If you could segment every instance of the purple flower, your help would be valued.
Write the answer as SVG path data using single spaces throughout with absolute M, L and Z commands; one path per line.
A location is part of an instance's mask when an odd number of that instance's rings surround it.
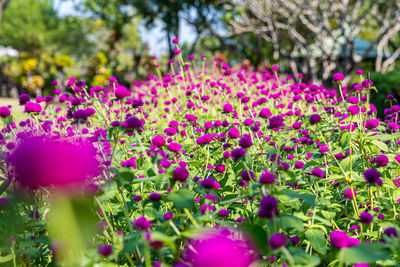
M 365 170 L 363 174 L 365 179 L 367 183 L 372 184 L 379 184 L 380 176 L 381 175 L 379 171 L 374 168 L 370 168 L 370 169 Z
M 321 178 L 324 178 L 325 174 L 324 175 L 324 171 L 319 168 L 313 168 L 311 171 L 311 175 Z
M 106 257 L 112 254 L 113 250 L 113 247 L 111 245 L 105 244 L 99 244 L 98 247 L 98 253 L 104 257 Z
M 225 209 L 222 209 L 217 212 L 218 214 L 219 215 L 223 217 L 227 217 L 229 215 L 229 211 Z
M 372 223 L 373 221 L 373 217 L 370 213 L 366 212 L 364 212 L 359 215 L 359 217 L 361 222 L 368 225 Z
M 156 192 L 153 192 L 149 194 L 149 199 L 152 201 L 159 201 L 161 200 L 161 196 L 160 194 Z
M 230 128 L 232 129 L 229 129 L 228 133 L 228 137 L 231 139 L 235 139 L 239 137 L 240 135 L 240 134 L 239 130 L 235 128 Z
M 252 146 L 253 144 L 252 140 L 250 135 L 246 134 L 239 140 L 239 146 L 241 146 L 243 148 L 247 148 Z
M 168 212 L 166 213 L 165 213 L 163 217 L 165 221 L 166 220 L 170 220 L 173 219 L 173 213 L 172 212 Z
M 186 181 L 189 176 L 189 171 L 184 167 L 178 167 L 174 169 L 173 174 L 173 178 L 178 181 Z
M 284 121 L 282 116 L 278 115 L 276 116 L 274 116 L 269 119 L 269 127 L 273 129 L 282 127 L 283 125 L 284 127 Z
M 344 193 L 344 197 L 347 199 L 353 199 L 352 193 L 350 188 L 346 189 Z M 357 196 L 356 191 L 353 189 L 354 196 Z
M 101 163 L 98 158 L 99 154 L 96 148 L 90 143 L 82 139 L 71 139 L 44 135 L 42 136 L 32 136 L 21 139 L 15 150 L 7 157 L 7 164 L 9 168 L 13 170 L 15 180 L 24 187 L 31 189 L 37 189 L 41 187 L 50 187 L 54 186 L 61 187 L 70 187 L 81 186 L 86 182 L 91 180 L 100 175 L 102 171 Z
M 379 167 L 383 167 L 387 165 L 389 161 L 388 157 L 384 155 L 378 155 L 375 159 L 374 163 L 378 165 Z
M 210 177 L 204 179 L 200 182 L 203 187 L 209 189 L 218 189 L 220 186 L 218 182 L 216 182 L 214 178 Z
M 21 105 L 25 105 L 28 101 L 29 103 L 30 99 L 29 95 L 25 94 L 21 94 L 19 97 L 19 104 Z
M 231 113 L 233 110 L 233 108 L 231 104 L 228 103 L 224 105 L 223 108 L 223 112 L 226 113 Z
M 310 122 L 311 124 L 315 124 L 321 121 L 321 116 L 318 114 L 312 114 L 310 117 Z
M 230 266 L 243 267 L 251 266 L 259 257 L 250 241 L 241 233 L 228 229 L 219 229 L 217 230 L 208 230 L 203 232 L 198 238 L 191 240 L 186 248 L 182 257 L 187 264 L 184 266 L 200 267 L 211 266 L 226 267 Z
M 165 145 L 166 143 L 166 141 L 164 137 L 160 135 L 157 135 L 153 137 L 151 141 L 153 146 L 161 147 Z
M 174 142 L 170 142 L 172 143 L 168 144 L 167 149 L 172 152 L 178 152 L 180 151 L 182 147 L 179 143 Z
M 134 221 L 134 225 L 137 229 L 145 231 L 150 229 L 152 225 L 152 222 L 147 219 L 148 218 L 143 217 L 139 217 Z
M 258 213 L 258 217 L 271 219 L 275 216 L 279 214 L 278 207 L 278 200 L 274 197 L 269 195 L 262 198 L 260 202 L 260 205 Z
M 79 109 L 75 110 L 72 116 L 73 119 L 78 120 L 86 121 L 88 119 L 88 115 L 86 111 L 82 109 Z
M 357 238 L 348 237 L 346 232 L 342 231 L 333 231 L 330 236 L 330 243 L 335 247 L 340 248 L 353 247 L 360 244 L 359 240 L 355 239 Z
M 305 165 L 302 161 L 299 161 L 295 162 L 294 166 L 296 169 L 300 169 L 305 167 Z
M 349 106 L 347 109 L 347 110 L 351 115 L 355 115 L 359 114 L 360 110 L 360 107 L 358 106 Z
M 394 227 L 389 227 L 384 230 L 384 234 L 389 237 L 396 238 L 398 237 L 398 233 L 396 228 Z
M 265 171 L 267 172 L 262 173 L 259 179 L 259 183 L 264 184 L 273 184 L 275 182 L 275 178 L 276 179 L 274 174 L 270 172 L 269 172 Z
M 135 116 L 131 116 L 125 120 L 123 124 L 126 130 L 127 129 L 139 129 L 143 128 L 143 124 L 141 120 Z
M 25 110 L 23 110 L 27 113 L 36 112 L 40 112 L 42 110 L 42 106 L 38 103 L 32 102 L 27 102 L 25 105 Z
M 1 106 L 3 107 L 0 107 L 0 117 L 4 118 L 10 116 L 11 114 L 11 112 L 9 108 L 5 106 Z
M 237 148 L 237 149 L 232 150 L 231 155 L 234 162 L 235 160 L 235 162 L 246 155 L 247 151 L 245 149 L 241 148 Z
M 289 239 L 291 243 L 296 244 L 298 244 L 300 242 L 300 238 L 297 236 L 291 236 L 293 237 L 289 237 L 291 238 Z
M 276 249 L 280 247 L 285 245 L 287 241 L 287 239 L 285 235 L 281 233 L 273 233 L 269 239 L 269 245 L 272 249 Z
M 272 114 L 270 110 L 266 108 L 263 108 L 259 113 L 259 117 L 266 119 L 267 118 L 271 116 L 272 116 Z
M 376 119 L 371 119 L 367 121 L 366 120 L 365 127 L 369 129 L 378 127 L 379 125 L 379 121 Z
M 243 172 L 242 170 L 241 177 L 242 179 L 247 181 L 251 179 L 253 180 L 254 178 L 254 173 L 250 170 L 244 170 Z
M 335 73 L 333 76 L 333 80 L 336 82 L 340 82 L 344 80 L 344 75 L 341 73 Z

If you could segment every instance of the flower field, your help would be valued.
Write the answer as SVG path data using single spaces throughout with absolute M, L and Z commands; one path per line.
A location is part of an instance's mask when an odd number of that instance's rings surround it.
M 399 105 L 393 104 L 393 96 L 388 96 L 385 118 L 376 118 L 377 107 L 369 103 L 370 90 L 377 90 L 360 69 L 357 75 L 359 82 L 348 87 L 342 86 L 343 74 L 337 73 L 333 76 L 334 86 L 329 88 L 303 81 L 301 76 L 281 76 L 277 67 L 260 72 L 240 67 L 232 67 L 217 58 L 212 62 L 192 57 L 185 63 L 178 49 L 179 61 L 171 64 L 171 74 L 150 76 L 144 81 L 135 81 L 129 87 L 119 84 L 117 78 L 111 77 L 103 86 L 89 87 L 82 81 L 72 78 L 67 81 L 70 93 L 62 92 L 54 82 L 53 95 L 33 99 L 22 93 L 19 101 L 27 117 L 19 122 L 13 121 L 13 110 L 5 106 L 0 108 L 3 127 L 1 138 L 0 261 L 5 266 L 208 266 L 394 266 L 400 263 L 398 234 L 400 202 L 400 170 Z

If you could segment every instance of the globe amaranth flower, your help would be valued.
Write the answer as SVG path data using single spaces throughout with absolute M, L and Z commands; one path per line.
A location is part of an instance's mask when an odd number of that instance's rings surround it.
M 37 189 L 41 187 L 65 187 L 80 186 L 100 175 L 103 169 L 99 160 L 99 154 L 96 148 L 90 143 L 85 140 L 77 138 L 73 139 L 53 136 L 30 136 L 23 138 L 7 158 L 7 165 L 14 175 L 15 181 L 26 188 L 33 189 Z
M 346 232 L 342 231 L 333 231 L 330 236 L 330 242 L 334 247 L 341 248 L 352 247 L 356 246 L 360 244 L 360 241 L 357 239 L 352 237 L 348 237 Z
M 166 143 L 166 141 L 164 137 L 160 135 L 157 135 L 153 137 L 151 141 L 152 145 L 159 147 L 161 147 L 165 145 Z
M 340 82 L 344 80 L 344 75 L 341 73 L 335 73 L 332 78 L 335 82 Z
M 178 167 L 174 169 L 173 174 L 173 178 L 177 181 L 186 181 L 188 179 L 189 175 L 189 171 L 184 167 Z
M 315 124 L 321 121 L 321 116 L 318 114 L 313 114 L 309 117 L 311 118 L 309 119 L 311 124 Z
M 287 241 L 287 239 L 285 235 L 281 233 L 275 233 L 271 235 L 268 242 L 271 249 L 276 249 L 285 245 Z
M 122 124 L 125 128 L 126 129 L 130 130 L 141 129 L 143 128 L 143 123 L 140 119 L 135 116 L 131 116 L 127 118 Z
M 231 113 L 233 110 L 233 108 L 231 104 L 227 103 L 228 104 L 223 105 L 223 113 Z
M 389 161 L 388 157 L 385 155 L 378 155 L 375 159 L 374 163 L 380 167 L 383 167 L 387 165 Z
M 373 216 L 368 212 L 362 212 L 359 216 L 360 221 L 363 223 L 368 225 L 372 223 L 373 221 Z
M 230 130 L 229 128 L 228 134 L 228 138 L 233 139 L 235 139 L 239 137 L 240 135 L 240 134 L 239 130 L 235 128 L 231 128 Z
M 215 171 L 220 173 L 224 173 L 225 171 L 226 166 L 223 164 L 217 164 L 215 167 Z
M 313 168 L 311 171 L 311 175 L 321 178 L 324 178 L 325 175 L 323 170 L 319 168 Z
M 235 160 L 235 162 L 246 155 L 247 152 L 246 149 L 242 148 L 239 148 L 232 150 L 231 155 L 234 162 Z
M 112 254 L 113 250 L 113 247 L 111 245 L 105 244 L 99 244 L 98 247 L 98 253 L 104 257 L 106 257 Z
M 365 122 L 365 127 L 368 129 L 375 128 L 379 126 L 379 120 L 375 119 L 371 119 Z
M 269 119 L 269 127 L 273 129 L 280 128 L 280 127 L 284 126 L 284 121 L 282 116 L 278 115 L 276 116 L 274 116 Z
M 382 185 L 382 181 L 380 177 L 380 172 L 374 168 L 369 168 L 371 169 L 367 169 L 363 174 L 366 181 L 368 183 L 372 185 Z
M 1 106 L 3 107 L 0 107 L 0 117 L 5 118 L 11 115 L 11 112 L 9 108 L 5 106 Z
M 179 143 L 173 142 L 172 142 L 168 144 L 167 149 L 172 152 L 178 152 L 180 151 L 182 147 Z
M 263 108 L 259 113 L 259 117 L 266 119 L 267 118 L 271 116 L 272 116 L 272 114 L 270 110 L 266 108 Z
M 352 193 L 350 188 L 346 189 L 344 193 L 344 197 L 347 199 L 353 199 Z M 353 189 L 354 196 L 357 196 L 357 194 L 355 190 Z
M 245 235 L 235 230 L 225 229 L 215 229 L 211 230 L 205 230 L 195 239 L 191 240 L 185 249 L 181 258 L 189 265 L 185 266 L 198 267 L 230 267 L 234 266 L 237 267 L 246 267 L 250 266 L 258 260 L 259 256 L 253 245 Z
M 398 233 L 396 228 L 394 227 L 389 227 L 385 229 L 384 232 L 385 235 L 392 238 L 396 238 L 398 237 Z
M 254 177 L 254 173 L 250 170 L 243 170 L 241 174 L 241 178 L 244 180 L 247 180 L 245 181 L 252 179 L 253 181 Z
M 38 103 L 32 102 L 28 102 L 25 104 L 25 108 L 24 112 L 29 113 L 35 112 L 39 112 L 42 111 L 42 106 Z
M 275 216 L 279 214 L 278 207 L 278 200 L 274 197 L 269 195 L 262 198 L 260 202 L 260 205 L 258 213 L 258 217 L 262 218 L 266 218 L 271 219 L 275 217 Z
M 219 215 L 223 217 L 227 217 L 229 215 L 229 211 L 225 209 L 222 209 L 217 212 L 218 214 Z
M 141 230 L 146 231 L 150 229 L 152 225 L 152 222 L 146 218 L 144 217 L 140 217 L 136 219 L 135 219 L 134 223 L 134 227 L 137 229 Z
M 259 179 L 259 183 L 264 184 L 272 184 L 274 183 L 276 179 L 274 174 L 270 172 L 268 172 L 266 171 L 261 174 Z
M 19 97 L 19 104 L 21 105 L 25 105 L 28 101 L 29 103 L 30 99 L 29 95 L 25 94 L 21 94 Z
M 210 189 L 216 189 L 220 188 L 220 184 L 218 182 L 217 183 L 213 177 L 208 177 L 199 182 L 201 183 L 200 184 L 205 188 Z
M 156 192 L 153 192 L 149 194 L 149 199 L 152 201 L 160 201 L 162 197 L 161 196 L 160 194 Z
M 348 112 L 352 115 L 358 115 L 360 112 L 360 107 L 358 106 L 349 106 L 347 109 Z
M 239 142 L 239 146 L 241 146 L 243 148 L 247 148 L 252 146 L 253 144 L 251 136 L 248 134 L 244 134 L 246 135 L 242 135 L 244 136 L 240 138 Z

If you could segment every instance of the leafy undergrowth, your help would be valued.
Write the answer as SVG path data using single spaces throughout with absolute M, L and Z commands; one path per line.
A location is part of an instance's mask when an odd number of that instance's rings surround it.
M 400 106 L 394 105 L 385 111 L 385 120 L 376 119 L 376 107 L 369 104 L 369 92 L 377 89 L 360 74 L 360 84 L 354 84 L 347 90 L 340 85 L 344 75 L 334 74 L 336 88 L 332 89 L 301 81 L 300 77 L 280 77 L 276 68 L 262 72 L 249 71 L 243 68 L 232 68 L 220 61 L 194 69 L 191 62 L 179 62 L 172 74 L 161 77 L 149 76 L 147 81 L 135 82 L 128 88 L 122 85 L 113 77 L 102 86 L 90 88 L 72 77 L 67 84 L 72 93 L 66 94 L 55 88 L 53 95 L 31 101 L 27 95 L 21 95 L 20 104 L 24 107 L 27 119 L 15 124 L 7 106 L 0 109 L 5 127 L 2 132 L 2 179 L 0 205 L 0 262 L 8 266 L 231 266 L 369 266 L 377 265 L 390 266 L 398 264 L 399 241 L 397 232 L 400 195 L 399 184 L 399 148 L 398 117 Z

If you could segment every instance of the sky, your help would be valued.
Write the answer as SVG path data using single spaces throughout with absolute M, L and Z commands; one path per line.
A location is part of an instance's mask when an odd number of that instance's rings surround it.
M 161 23 L 158 23 L 153 29 L 149 30 L 145 29 L 142 24 L 138 26 L 138 27 L 143 43 L 147 43 L 150 49 L 150 54 L 152 55 L 159 56 L 164 53 L 168 52 L 168 45 L 166 36 L 162 29 Z M 56 9 L 61 16 L 70 15 L 74 15 L 76 12 L 74 8 L 74 4 L 73 0 L 55 0 L 54 3 Z M 181 25 L 179 38 L 180 42 L 192 44 L 194 41 L 196 36 L 193 29 L 183 20 L 180 20 L 180 25 Z

